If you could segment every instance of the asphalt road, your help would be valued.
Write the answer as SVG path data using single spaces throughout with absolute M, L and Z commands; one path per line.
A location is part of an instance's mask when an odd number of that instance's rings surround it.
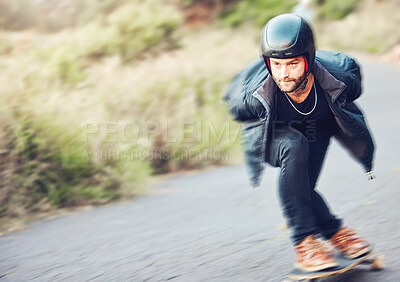
M 244 166 L 218 168 L 198 173 L 190 173 L 166 180 L 154 186 L 152 195 L 138 198 L 131 202 L 83 211 L 31 224 L 27 230 L 0 237 L 0 281 L 167 281 L 280 281 L 291 268 L 295 257 L 288 236 L 290 232 L 283 227 L 285 222 L 281 215 L 276 193 L 277 169 L 268 168 L 261 188 L 254 190 L 249 187 Z M 350 158 L 336 142 L 332 142 L 319 184 L 319 188 L 336 214 L 343 218 L 346 224 L 354 227 L 371 242 L 375 244 L 377 253 L 387 255 L 387 270 L 373 273 L 363 266 L 322 281 L 400 281 L 400 275 L 400 104 L 400 66 L 382 64 L 362 59 L 365 92 L 358 102 L 363 108 L 375 138 L 377 146 L 375 169 L 377 177 L 374 181 L 367 181 L 360 166 Z

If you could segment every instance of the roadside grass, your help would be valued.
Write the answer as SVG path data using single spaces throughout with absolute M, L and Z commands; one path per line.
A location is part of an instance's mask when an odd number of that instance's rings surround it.
M 122 166 L 138 169 L 135 173 L 142 173 L 146 171 L 146 165 L 139 166 L 133 162 L 124 163 L 113 159 L 96 160 L 89 142 L 84 141 L 82 134 L 82 120 L 95 109 L 87 111 L 92 106 L 96 106 L 94 98 L 88 101 L 78 93 L 57 88 L 57 85 L 48 85 L 46 80 L 37 76 L 35 82 L 26 83 L 28 74 L 22 71 L 25 64 L 32 66 L 35 62 L 27 60 L 20 65 L 16 64 L 9 68 L 2 77 L 2 89 L 0 113 L 2 124 L 1 131 L 3 136 L 1 146 L 2 159 L 1 164 L 1 216 L 17 217 L 26 212 L 35 212 L 43 209 L 56 208 L 90 203 L 98 204 L 117 199 L 130 193 L 129 189 L 123 189 L 123 184 L 132 178 L 120 173 Z M 138 178 L 132 185 L 140 187 L 140 182 Z
M 49 72 L 66 84 L 75 85 L 85 80 L 85 69 L 105 57 L 118 56 L 123 63 L 130 63 L 134 61 L 156 55 L 161 52 L 166 52 L 179 46 L 180 37 L 179 33 L 182 22 L 179 12 L 169 6 L 157 6 L 153 0 L 148 0 L 124 5 L 103 19 L 93 21 L 77 29 L 65 30 L 59 34 L 53 42 L 49 41 L 36 48 L 35 55 L 49 68 Z
M 183 48 L 123 67 L 118 62 L 117 58 L 110 58 L 101 64 L 89 69 L 88 82 L 93 87 L 93 91 L 107 101 L 104 108 L 108 121 L 117 121 L 116 128 L 127 129 L 125 140 L 132 141 L 149 151 L 152 167 L 157 174 L 183 169 L 204 167 L 206 165 L 223 163 L 230 160 L 218 158 L 221 153 L 228 154 L 231 149 L 240 146 L 239 125 L 231 120 L 222 96 L 231 77 L 250 61 L 258 57 L 258 50 L 253 33 L 244 28 L 243 31 L 247 33 L 247 43 L 243 43 L 243 34 L 237 34 L 229 30 L 216 30 L 212 28 L 192 34 L 186 34 L 182 42 Z M 120 78 L 116 84 L 115 77 Z
M 359 4 L 363 2 L 363 0 L 315 0 L 314 2 L 318 7 L 319 16 L 329 20 L 339 20 L 344 18 L 355 10 Z
M 155 51 L 167 50 L 178 41 L 174 32 L 179 29 L 180 20 L 178 12 L 166 7 L 160 8 L 154 7 L 154 1 L 148 1 L 124 6 L 110 14 L 108 22 L 103 25 L 97 22 L 79 29 L 49 35 L 31 32 L 20 34 L 3 32 L 1 40 L 3 48 L 0 107 L 1 133 L 2 137 L 0 149 L 1 156 L 0 217 L 13 218 L 23 217 L 30 213 L 37 213 L 53 209 L 91 204 L 102 204 L 119 199 L 139 194 L 152 171 L 149 159 L 129 155 L 131 151 L 149 150 L 135 143 L 127 144 L 118 140 L 110 142 L 104 134 L 93 140 L 88 139 L 88 122 L 94 122 L 97 126 L 107 124 L 109 120 L 121 120 L 107 104 L 111 97 L 101 97 L 102 93 L 113 96 L 113 89 L 102 89 L 108 91 L 96 93 L 92 86 L 99 83 L 95 80 L 91 86 L 87 70 L 97 65 L 103 57 L 112 56 L 117 57 L 120 69 L 126 63 L 140 59 L 141 54 L 154 55 Z M 112 81 L 117 85 L 120 81 L 120 77 L 114 76 Z M 158 18 L 150 22 L 149 14 L 154 15 Z
M 4 26 L 9 30 L 21 30 L 34 29 L 43 32 L 55 32 L 67 28 L 80 26 L 97 19 L 102 19 L 123 5 L 129 2 L 133 2 L 138 3 L 138 0 L 104 0 L 100 1 L 94 0 L 41 1 L 19 0 L 0 0 L 0 17 L 2 21 L 2 26 Z M 166 2 L 162 0 L 157 3 L 164 2 Z
M 35 46 L 42 46 L 47 38 L 38 33 L 39 40 L 30 33 L 32 53 L 15 49 L 8 55 L 3 55 L 1 65 L 4 73 L 0 80 L 2 84 L 0 99 L 1 140 L 0 145 L 1 162 L 0 209 L 1 227 L 10 226 L 9 221 L 49 213 L 54 210 L 82 206 L 103 204 L 142 194 L 151 175 L 188 169 L 196 169 L 211 165 L 225 164 L 237 159 L 240 146 L 240 125 L 232 121 L 221 98 L 227 84 L 233 75 L 249 62 L 258 56 L 257 43 L 253 41 L 254 35 L 246 29 L 242 30 L 248 38 L 244 44 L 243 35 L 229 30 L 217 30 L 211 28 L 194 34 L 187 30 L 182 40 L 182 48 L 159 54 L 146 59 L 125 63 L 118 54 L 106 56 L 84 67 L 82 80 L 77 83 L 68 83 L 50 69 L 51 62 L 37 56 Z M 57 36 L 47 39 L 54 42 Z
M 247 22 L 251 22 L 256 25 L 254 26 L 261 27 L 266 24 L 268 20 L 280 14 L 285 13 L 290 13 L 293 8 L 297 2 L 296 0 L 271 0 L 267 1 L 263 0 L 251 0 L 247 1 L 239 1 L 225 8 L 220 17 L 225 25 L 232 27 L 237 27 Z
M 384 54 L 400 42 L 400 34 L 398 30 L 400 25 L 400 10 L 398 1 L 394 0 L 385 1 L 363 0 L 357 6 L 355 12 L 338 21 L 328 22 L 316 22 L 314 26 L 316 27 L 319 46 L 326 49 L 331 48 L 340 51 L 349 51 L 367 53 Z

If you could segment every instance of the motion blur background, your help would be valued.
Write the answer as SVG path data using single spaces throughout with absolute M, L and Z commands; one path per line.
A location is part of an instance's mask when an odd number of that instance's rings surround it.
M 241 162 L 240 125 L 232 121 L 221 98 L 231 77 L 259 55 L 258 42 L 261 28 L 269 19 L 279 14 L 293 11 L 306 17 L 313 24 L 318 48 L 349 52 L 358 56 L 371 56 L 394 63 L 400 62 L 400 0 L 394 0 L 254 0 L 237 1 L 229 0 L 30 0 L 0 0 L 0 234 L 17 229 L 23 220 L 51 214 L 61 209 L 91 205 L 98 205 L 132 197 L 146 192 L 146 188 L 157 175 L 180 171 Z

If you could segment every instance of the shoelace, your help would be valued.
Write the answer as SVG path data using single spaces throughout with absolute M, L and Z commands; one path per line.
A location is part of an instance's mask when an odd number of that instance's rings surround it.
M 306 256 L 310 255 L 310 257 L 312 257 L 318 254 L 325 253 L 326 253 L 327 250 L 325 245 L 322 244 L 319 240 L 315 239 L 307 242 L 307 244 L 303 247 L 305 247 L 303 251 L 302 251 Z
M 335 245 L 336 245 L 343 249 L 347 250 L 349 247 L 349 245 L 343 244 L 351 241 L 356 241 L 360 239 L 360 238 L 357 237 L 356 234 L 355 230 L 347 228 L 343 230 L 336 235 L 334 239 Z

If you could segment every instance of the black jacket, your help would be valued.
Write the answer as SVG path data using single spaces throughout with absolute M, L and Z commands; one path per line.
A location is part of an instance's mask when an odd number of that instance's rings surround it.
M 360 67 L 353 59 L 344 54 L 325 51 L 317 51 L 316 58 L 312 71 L 316 79 L 324 91 L 325 96 L 336 120 L 336 127 L 334 131 L 334 136 L 351 154 L 357 160 L 363 165 L 367 174 L 371 174 L 374 150 L 374 144 L 363 115 L 361 111 L 354 102 L 362 93 Z M 248 66 L 240 72 L 232 79 L 224 98 L 234 119 L 244 123 L 243 130 L 243 139 L 246 161 L 252 186 L 258 186 L 261 180 L 261 176 L 265 166 L 267 140 L 272 121 L 276 120 L 276 96 L 278 88 L 265 66 L 263 60 L 259 59 Z

